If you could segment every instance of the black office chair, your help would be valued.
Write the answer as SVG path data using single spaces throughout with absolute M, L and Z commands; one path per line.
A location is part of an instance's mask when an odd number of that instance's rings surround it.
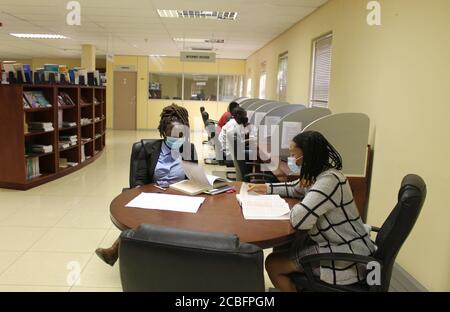
M 236 181 L 241 181 L 249 183 L 274 183 L 279 182 L 277 178 L 273 175 L 274 174 L 261 172 L 257 173 L 252 172 L 253 167 L 261 165 L 258 162 L 250 160 L 252 153 L 255 153 L 255 151 L 250 150 L 237 134 L 238 133 L 234 133 L 233 136 L 232 153 L 233 163 L 236 170 Z
M 144 139 L 140 141 L 133 144 L 131 154 L 130 161 L 129 184 L 129 188 L 124 188 L 123 191 L 127 190 L 130 188 L 134 188 L 137 186 L 136 179 L 136 174 L 139 169 L 143 169 L 148 167 L 145 151 L 143 145 L 148 143 L 152 143 L 157 140 L 151 139 Z M 145 181 L 145 185 L 151 183 L 150 177 L 147 177 L 147 181 Z
M 422 178 L 416 175 L 411 174 L 404 177 L 398 195 L 398 202 L 380 229 L 373 227 L 372 230 L 378 233 L 376 239 L 376 244 L 378 248 L 373 257 L 364 256 L 349 254 L 323 254 L 307 256 L 301 259 L 301 263 L 305 271 L 305 274 L 297 273 L 290 274 L 292 281 L 296 284 L 298 289 L 304 291 L 322 291 L 381 292 L 387 292 L 389 288 L 393 267 L 397 254 L 413 228 L 422 208 L 427 193 L 425 183 Z M 365 282 L 354 284 L 349 286 L 333 285 L 323 282 L 318 277 L 314 277 L 312 270 L 312 263 L 318 263 L 321 261 L 345 261 L 357 263 L 361 263 L 366 265 L 370 262 L 375 261 L 381 265 L 381 274 L 380 285 L 370 286 Z
M 239 242 L 237 235 L 214 233 L 196 232 L 143 224 L 136 230 L 129 230 L 122 232 L 119 253 L 121 284 L 125 292 L 254 292 L 264 292 L 263 257 L 263 251 L 255 245 Z

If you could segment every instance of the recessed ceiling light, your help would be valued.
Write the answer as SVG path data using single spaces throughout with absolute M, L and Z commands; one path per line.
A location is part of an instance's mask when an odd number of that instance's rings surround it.
M 173 38 L 174 41 L 179 42 L 184 42 L 201 43 L 224 43 L 224 39 L 208 39 L 190 38 Z
M 17 33 L 10 33 L 10 35 L 20 38 L 33 39 L 68 39 L 68 37 L 62 35 L 54 34 L 35 34 Z
M 160 17 L 169 18 L 188 18 L 201 19 L 224 20 L 236 20 L 238 13 L 236 12 L 211 11 L 201 10 L 176 10 L 158 9 L 157 11 Z

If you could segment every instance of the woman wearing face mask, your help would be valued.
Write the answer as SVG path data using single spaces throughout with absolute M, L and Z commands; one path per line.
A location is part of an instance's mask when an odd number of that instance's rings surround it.
M 268 256 L 265 266 L 271 280 L 276 287 L 283 291 L 296 291 L 296 288 L 288 276 L 289 272 L 304 272 L 299 260 L 308 255 L 323 253 L 348 253 L 368 256 L 373 254 L 376 248 L 375 244 L 371 241 L 358 212 L 348 181 L 341 171 L 342 167 L 342 161 L 340 155 L 328 141 L 318 132 L 311 131 L 298 134 L 290 145 L 290 156 L 287 161 L 291 171 L 299 176 L 298 181 L 283 183 L 255 185 L 250 185 L 249 189 L 260 193 L 277 194 L 283 197 L 297 198 L 302 201 L 292 208 L 290 216 L 291 225 L 299 231 L 295 240 L 289 250 L 275 252 Z M 365 279 L 365 268 L 353 263 L 336 261 L 332 263 L 323 262 L 314 266 L 314 274 L 320 277 L 322 281 L 332 284 L 347 285 L 356 283 Z
M 186 179 L 185 173 L 181 164 L 182 160 L 197 162 L 197 158 L 194 145 L 185 140 L 188 137 L 189 125 L 188 113 L 186 109 L 175 104 L 163 108 L 158 129 L 162 139 L 150 141 L 143 146 L 143 152 L 147 161 L 147 166 L 143 168 L 139 168 L 136 173 L 136 181 L 137 187 L 145 185 L 147 181 L 151 181 L 162 187 L 168 187 L 169 185 Z M 119 247 L 120 241 L 118 238 L 110 248 L 100 248 L 96 250 L 96 253 L 103 261 L 112 266 L 117 261 L 119 254 Z
M 248 122 L 247 112 L 241 107 L 236 107 L 232 112 L 232 119 L 226 123 L 219 135 L 218 139 L 221 145 L 226 160 L 231 160 L 231 151 L 232 137 L 234 133 L 238 133 L 240 137 L 244 138 L 244 137 L 248 135 L 252 136 Z

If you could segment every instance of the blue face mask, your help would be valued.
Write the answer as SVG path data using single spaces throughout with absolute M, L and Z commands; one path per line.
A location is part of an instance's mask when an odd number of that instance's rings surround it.
M 179 150 L 182 145 L 184 144 L 185 140 L 185 138 L 184 137 L 180 138 L 172 137 L 167 137 L 165 142 L 168 147 L 173 150 Z
M 297 174 L 299 175 L 301 171 L 301 164 L 299 167 L 296 163 L 296 161 L 304 157 L 302 156 L 301 156 L 297 158 L 293 157 L 288 157 L 288 166 L 291 171 L 293 174 Z

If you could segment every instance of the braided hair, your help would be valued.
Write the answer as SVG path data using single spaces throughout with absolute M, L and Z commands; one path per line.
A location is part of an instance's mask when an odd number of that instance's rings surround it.
M 160 122 L 158 128 L 161 138 L 165 136 L 166 131 L 172 122 L 177 122 L 182 124 L 188 127 L 190 127 L 189 123 L 189 119 L 188 112 L 185 108 L 177 105 L 173 103 L 169 106 L 165 107 L 161 113 L 160 118 L 161 116 Z
M 303 162 L 299 180 L 314 182 L 319 174 L 329 169 L 333 168 L 338 170 L 342 170 L 342 159 L 340 155 L 321 133 L 314 131 L 308 131 L 298 134 L 293 140 L 294 144 L 303 151 Z

